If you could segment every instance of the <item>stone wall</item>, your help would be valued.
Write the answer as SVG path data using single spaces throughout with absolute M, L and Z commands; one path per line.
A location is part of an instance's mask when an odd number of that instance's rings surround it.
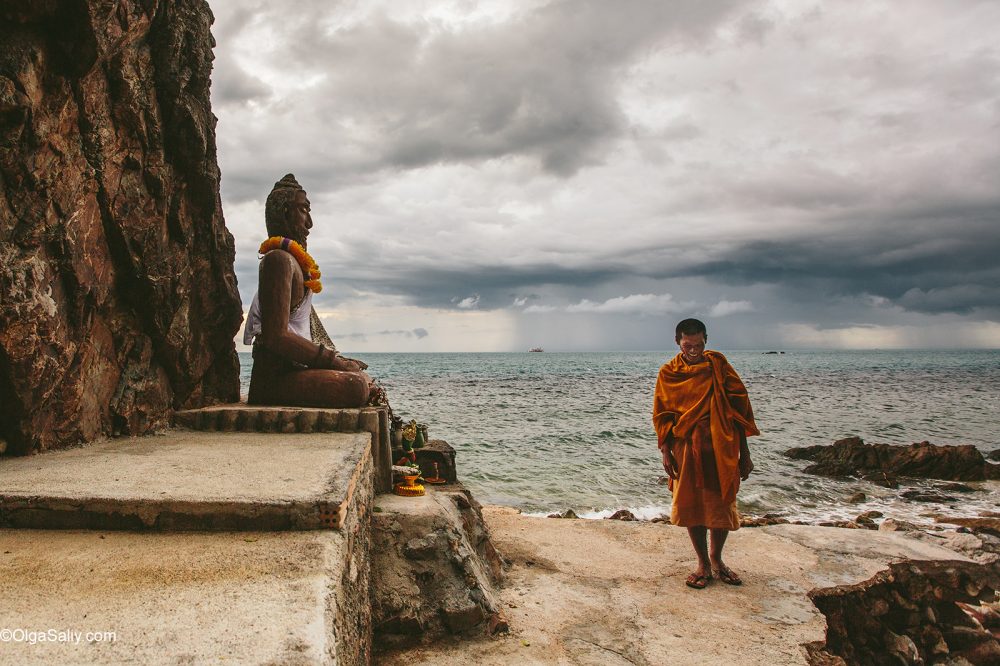
M 947 561 L 897 561 L 870 579 L 857 584 L 811 590 L 808 596 L 827 619 L 826 640 L 804 644 L 810 666 L 833 666 L 839 664 L 864 664 L 892 666 L 899 664 L 1000 664 L 1000 638 L 992 633 L 1000 627 L 984 627 L 982 621 L 998 612 L 994 608 L 1000 587 L 1000 567 L 969 562 Z
M 241 306 L 233 269 L 234 243 L 222 219 L 213 117 L 209 95 L 212 60 L 211 12 L 205 0 L 7 0 L 0 5 L 0 450 L 20 454 L 86 441 L 108 434 L 141 434 L 167 422 L 170 410 L 238 399 L 238 361 L 232 339 L 241 322 Z

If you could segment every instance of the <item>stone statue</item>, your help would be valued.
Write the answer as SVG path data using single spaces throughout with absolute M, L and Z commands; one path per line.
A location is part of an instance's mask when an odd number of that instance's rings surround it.
M 319 407 L 359 407 L 368 403 L 372 387 L 371 379 L 363 372 L 367 367 L 364 363 L 341 356 L 330 341 L 312 307 L 312 295 L 321 289 L 319 269 L 306 250 L 307 238 L 312 225 L 309 201 L 305 192 L 291 173 L 277 182 L 266 200 L 265 217 L 268 239 L 261 247 L 258 290 L 247 317 L 244 341 L 253 345 L 253 363 L 248 400 L 250 404 Z

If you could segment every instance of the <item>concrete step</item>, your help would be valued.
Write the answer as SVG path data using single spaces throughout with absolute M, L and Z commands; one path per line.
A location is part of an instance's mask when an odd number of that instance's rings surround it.
M 370 559 L 374 472 L 370 433 L 222 433 L 173 430 L 159 436 L 104 441 L 81 448 L 0 460 L 0 625 L 0 664 L 97 663 L 158 663 L 368 664 L 371 650 Z
M 339 432 L 369 432 L 372 439 L 372 454 L 375 471 L 375 487 L 377 492 L 389 492 L 391 488 L 391 458 L 388 408 L 384 406 L 368 406 L 360 408 L 316 408 L 249 405 L 245 403 L 232 403 L 191 410 L 182 410 L 175 413 L 173 420 L 175 426 L 196 431 L 301 434 Z
M 369 563 L 344 531 L 274 532 L 149 533 L 0 529 L 0 633 L 0 664 L 21 665 L 44 664 L 366 664 L 370 650 Z
M 174 429 L 158 436 L 108 440 L 83 447 L 18 458 L 0 458 L 0 527 L 77 529 L 182 531 L 197 530 L 292 530 L 341 529 L 352 503 L 370 504 L 373 484 L 372 437 L 368 432 L 308 434 L 194 432 Z
M 226 432 L 278 432 L 287 434 L 321 432 L 364 432 L 379 433 L 379 419 L 387 419 L 387 409 L 383 407 L 343 408 L 316 408 L 249 405 L 245 403 L 231 403 L 196 409 L 176 411 L 173 418 L 174 425 L 192 430 Z

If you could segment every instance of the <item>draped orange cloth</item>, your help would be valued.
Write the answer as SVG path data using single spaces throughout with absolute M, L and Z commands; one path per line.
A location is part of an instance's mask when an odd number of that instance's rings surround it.
M 714 509 L 698 507 L 704 490 L 716 491 L 724 510 L 736 516 L 734 502 L 740 483 L 739 465 L 740 427 L 746 436 L 759 435 L 745 385 L 735 370 L 720 352 L 705 350 L 703 363 L 687 364 L 680 354 L 661 367 L 656 385 L 653 408 L 653 422 L 661 451 L 670 438 L 674 442 L 672 450 L 681 468 L 681 480 L 670 485 L 674 495 L 674 524 L 691 522 L 683 516 L 677 520 L 678 507 L 691 507 L 694 514 L 713 513 Z M 713 455 L 714 461 L 705 459 L 706 455 Z

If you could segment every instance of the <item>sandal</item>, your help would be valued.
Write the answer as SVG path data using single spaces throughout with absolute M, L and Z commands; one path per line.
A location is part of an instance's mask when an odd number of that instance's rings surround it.
M 724 583 L 729 585 L 738 586 L 743 584 L 742 579 L 734 572 L 726 566 L 722 566 L 722 567 L 713 571 L 714 574 Z
M 704 589 L 707 585 L 711 577 L 710 575 L 700 574 L 694 572 L 688 576 L 685 582 L 686 585 L 694 589 Z

